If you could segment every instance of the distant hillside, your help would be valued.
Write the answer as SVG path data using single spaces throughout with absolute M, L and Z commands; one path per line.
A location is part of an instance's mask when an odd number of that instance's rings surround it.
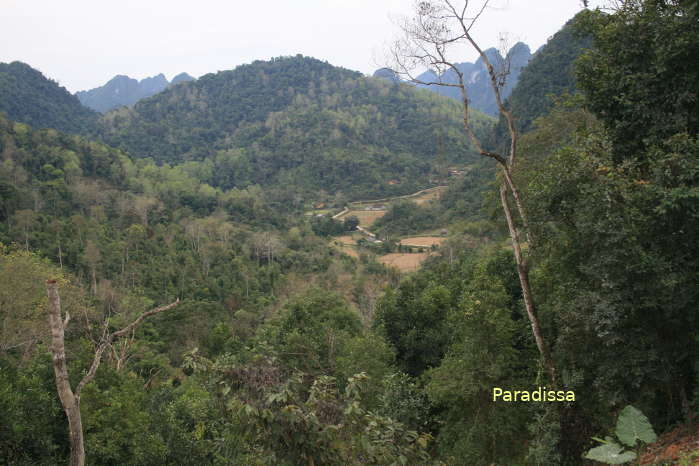
M 517 82 L 506 103 L 512 110 L 520 132 L 531 130 L 534 119 L 547 114 L 553 106 L 553 97 L 576 92 L 575 78 L 573 64 L 577 57 L 587 48 L 591 46 L 591 39 L 578 33 L 575 26 L 578 16 L 569 21 L 538 50 L 519 74 Z M 480 160 L 477 170 L 473 170 L 453 185 L 441 198 L 442 207 L 451 218 L 477 218 L 484 215 L 482 200 L 486 192 L 490 189 L 488 172 L 494 172 L 494 167 L 490 160 Z M 504 152 L 508 151 L 509 139 L 505 120 L 500 118 L 491 135 L 486 140 L 486 145 Z
M 547 114 L 552 107 L 553 103 L 551 96 L 558 96 L 563 94 L 576 92 L 576 87 L 573 63 L 584 51 L 592 45 L 591 38 L 576 31 L 577 16 L 567 22 L 565 26 L 549 39 L 547 43 L 538 50 L 529 63 L 522 71 L 518 81 L 509 98 L 509 103 L 517 119 L 517 123 L 522 131 L 528 130 L 535 118 Z
M 54 81 L 45 77 L 41 72 L 22 62 L 13 62 L 9 64 L 0 63 L 0 112 L 4 112 L 10 119 L 28 124 L 36 128 L 51 128 L 70 133 L 85 133 L 92 130 L 97 119 L 97 114 L 83 106 L 78 99 Z
M 392 70 L 388 68 L 380 68 L 373 73 L 373 77 L 386 80 L 392 82 L 397 83 L 401 82 L 400 77 Z
M 186 82 L 195 80 L 195 78 L 185 72 L 184 72 L 177 75 L 171 80 L 170 85 L 173 85 L 178 84 L 182 82 Z
M 170 84 L 163 74 L 151 77 L 145 78 L 139 81 L 124 75 L 118 75 L 113 78 L 104 85 L 100 87 L 85 91 L 80 91 L 75 94 L 82 104 L 87 107 L 99 112 L 104 113 L 115 108 L 132 105 L 144 98 L 149 97 L 165 90 L 168 86 L 183 82 L 194 80 L 195 79 L 186 73 L 181 73 L 173 78 Z
M 233 70 L 206 75 L 193 82 L 172 87 L 129 108 L 122 108 L 106 114 L 102 120 L 105 141 L 126 150 L 136 157 L 150 157 L 170 164 L 191 161 L 203 161 L 208 175 L 200 176 L 215 186 L 225 188 L 277 184 L 343 193 L 362 198 L 368 195 L 401 194 L 432 184 L 437 173 L 435 161 L 469 163 L 475 156 L 460 125 L 460 111 L 457 102 L 409 86 L 392 84 L 301 55 L 242 65 Z M 479 114 L 475 117 L 478 131 L 485 132 L 494 121 Z
M 470 103 L 473 108 L 489 115 L 496 116 L 498 111 L 487 70 L 482 59 L 480 57 L 475 63 L 465 62 L 456 64 L 457 68 L 463 73 Z M 529 47 L 521 42 L 517 42 L 508 52 L 506 57 L 510 67 L 509 74 L 502 92 L 503 98 L 507 98 L 518 81 L 521 71 L 527 64 L 532 56 Z M 429 70 L 415 78 L 425 82 L 441 81 L 445 83 L 458 83 L 458 78 L 454 70 L 449 70 L 439 77 L 433 70 Z M 424 88 L 441 95 L 456 99 L 461 98 L 459 89 L 447 86 L 415 84 L 417 87 Z M 491 63 L 497 68 L 502 66 L 507 62 L 495 48 L 490 48 L 484 51 Z M 375 72 L 373 76 L 392 81 L 398 79 L 390 70 L 383 68 Z

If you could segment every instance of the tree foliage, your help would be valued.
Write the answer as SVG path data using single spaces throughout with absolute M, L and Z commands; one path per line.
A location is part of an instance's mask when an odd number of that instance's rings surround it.
M 82 106 L 79 100 L 56 82 L 45 77 L 38 71 L 24 63 L 16 61 L 11 63 L 0 63 L 0 109 L 9 119 L 28 124 L 37 128 L 51 128 L 61 131 L 78 134 L 86 134 L 95 130 L 97 123 L 97 114 L 91 110 Z

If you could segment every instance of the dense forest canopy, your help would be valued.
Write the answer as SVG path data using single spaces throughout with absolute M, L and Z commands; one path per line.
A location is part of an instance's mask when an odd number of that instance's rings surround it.
M 43 76 L 41 72 L 24 63 L 15 61 L 11 63 L 0 63 L 0 112 L 4 112 L 11 119 L 32 125 L 37 128 L 51 128 L 70 133 L 86 133 L 94 129 L 97 118 L 97 114 L 81 105 L 80 101 L 57 83 Z
M 11 107 L 3 108 L 11 119 L 39 127 L 54 127 L 123 149 L 133 157 L 153 159 L 158 164 L 179 165 L 207 184 L 223 189 L 245 189 L 253 185 L 277 188 L 284 185 L 307 200 L 319 200 L 319 190 L 332 197 L 355 199 L 405 194 L 433 185 L 444 178 L 448 164 L 468 165 L 476 159 L 474 151 L 461 131 L 458 104 L 427 92 L 417 92 L 409 86 L 392 85 L 315 59 L 298 55 L 242 65 L 233 70 L 206 75 L 195 81 L 184 81 L 136 104 L 134 108 L 120 107 L 97 120 L 95 114 L 78 105 L 78 109 L 89 116 L 88 122 L 71 116 L 71 121 L 81 121 L 80 126 L 51 125 L 47 114 L 28 104 L 41 118 L 15 113 Z M 44 96 L 43 101 L 70 116 L 76 112 L 64 100 L 77 104 L 67 92 L 26 65 L 22 65 L 34 78 L 22 84 L 28 93 Z M 484 135 L 493 124 L 492 118 L 476 113 L 477 131 Z M 61 97 L 52 99 L 45 89 Z
M 517 219 L 515 227 L 529 234 L 523 246 L 542 333 L 560 377 L 552 388 L 532 327 L 522 285 L 521 270 L 502 208 L 502 172 L 492 157 L 479 155 L 465 133 L 460 103 L 405 84 L 370 77 L 303 56 L 261 61 L 180 84 L 101 117 L 75 106 L 76 99 L 25 64 L 0 65 L 0 258 L 0 465 L 73 464 L 75 438 L 69 435 L 67 405 L 56 377 L 56 337 L 63 335 L 68 386 L 77 393 L 87 465 L 273 464 L 560 465 L 592 464 L 583 455 L 642 464 L 693 464 L 698 459 L 696 414 L 699 407 L 699 146 L 697 118 L 699 11 L 695 2 L 676 0 L 626 0 L 615 11 L 582 11 L 549 40 L 524 68 L 507 104 L 519 129 L 519 158 L 511 173 L 529 224 Z M 494 388 L 531 391 L 545 387 L 575 392 L 575 402 L 493 402 Z M 510 146 L 504 122 L 472 112 L 476 136 L 491 150 Z M 50 319 L 46 281 L 61 294 L 61 320 Z M 401 274 L 386 258 L 425 258 L 418 270 Z M 139 322 L 139 316 L 169 302 L 172 306 Z M 436 190 L 393 198 L 428 186 Z
M 232 70 L 206 75 L 196 81 L 177 86 L 139 103 L 132 109 L 117 110 L 104 116 L 105 140 L 138 157 L 151 157 L 160 162 L 179 163 L 186 161 L 203 162 L 200 171 L 210 184 L 224 188 L 245 187 L 251 184 L 267 185 L 290 184 L 299 189 L 324 190 L 331 193 L 341 192 L 355 199 L 408 193 L 429 185 L 431 180 L 441 175 L 436 165 L 449 163 L 470 164 L 476 157 L 460 129 L 458 103 L 428 93 L 374 79 L 308 57 L 296 56 L 256 62 Z M 478 130 L 482 135 L 491 125 L 490 118 L 476 114 Z

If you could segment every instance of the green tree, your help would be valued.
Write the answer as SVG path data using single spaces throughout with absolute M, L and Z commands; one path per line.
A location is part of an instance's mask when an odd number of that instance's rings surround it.
M 695 136 L 699 130 L 699 101 L 696 97 L 696 90 L 699 86 L 699 71 L 695 65 L 699 59 L 699 10 L 695 2 L 683 0 L 623 0 L 612 14 L 590 12 L 585 21 L 587 29 L 594 37 L 594 45 L 579 61 L 577 68 L 578 82 L 586 97 L 587 104 L 608 130 L 613 146 L 615 164 L 629 158 L 639 158 L 649 147 L 677 133 L 684 132 Z
M 396 359 L 400 369 L 413 376 L 419 375 L 429 368 L 438 365 L 444 354 L 451 332 L 446 317 L 452 305 L 452 297 L 449 289 L 440 283 L 435 276 L 425 274 L 412 277 L 400 284 L 397 290 L 389 290 L 377 305 L 375 324 L 379 332 L 389 341 L 396 351 Z
M 343 219 L 343 226 L 346 232 L 347 231 L 354 231 L 356 230 L 358 225 L 359 225 L 359 220 L 357 216 L 351 215 L 353 216 L 348 216 Z

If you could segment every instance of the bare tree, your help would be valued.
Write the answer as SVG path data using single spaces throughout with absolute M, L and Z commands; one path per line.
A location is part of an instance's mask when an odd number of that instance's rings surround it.
M 80 407 L 80 399 L 82 390 L 95 376 L 96 372 L 100 365 L 103 353 L 117 339 L 134 331 L 146 318 L 174 307 L 179 303 L 179 299 L 172 303 L 155 308 L 142 314 L 128 325 L 118 331 L 109 333 L 106 324 L 100 341 L 96 348 L 93 361 L 87 373 L 81 380 L 73 392 L 70 384 L 66 359 L 64 335 L 66 327 L 70 320 L 70 315 L 67 311 L 63 318 L 57 280 L 48 280 L 46 284 L 49 304 L 49 323 L 52 340 L 51 349 L 56 385 L 60 401 L 68 419 L 71 451 L 70 460 L 70 466 L 84 466 L 85 460 L 84 440 Z
M 478 44 L 471 33 L 472 28 L 488 7 L 489 0 L 484 0 L 478 6 L 467 0 L 463 0 L 457 7 L 456 0 L 424 0 L 415 3 L 415 17 L 405 19 L 400 24 L 403 36 L 392 44 L 390 52 L 391 69 L 398 75 L 416 84 L 447 86 L 458 88 L 461 96 L 464 129 L 477 151 L 483 156 L 493 159 L 499 165 L 500 199 L 505 215 L 514 252 L 524 303 L 536 344 L 552 385 L 557 386 L 556 368 L 543 335 L 534 300 L 529 277 L 529 256 L 535 245 L 519 190 L 512 174 L 517 162 L 517 151 L 518 135 L 513 114 L 503 103 L 502 92 L 509 70 L 506 63 L 494 64 Z M 472 48 L 478 53 L 486 67 L 499 112 L 506 123 L 510 141 L 508 152 L 503 154 L 485 149 L 475 132 L 470 121 L 469 97 L 463 73 L 450 57 L 449 52 L 460 45 Z M 435 79 L 428 81 L 419 80 L 415 75 L 415 71 L 426 68 L 434 71 Z M 456 77 L 455 81 L 442 79 L 448 71 Z M 510 196 L 514 202 L 514 210 L 511 204 Z M 526 240 L 528 248 L 523 247 Z
M 101 253 L 99 248 L 95 242 L 87 239 L 87 242 L 84 254 L 84 258 L 87 263 L 90 270 L 92 287 L 91 285 L 92 294 L 96 295 L 98 291 L 97 284 L 97 269 L 101 261 Z
M 35 210 L 26 209 L 24 210 L 17 210 L 14 215 L 14 219 L 16 224 L 21 228 L 24 234 L 25 244 L 25 249 L 29 252 L 29 233 L 38 220 L 38 216 Z

